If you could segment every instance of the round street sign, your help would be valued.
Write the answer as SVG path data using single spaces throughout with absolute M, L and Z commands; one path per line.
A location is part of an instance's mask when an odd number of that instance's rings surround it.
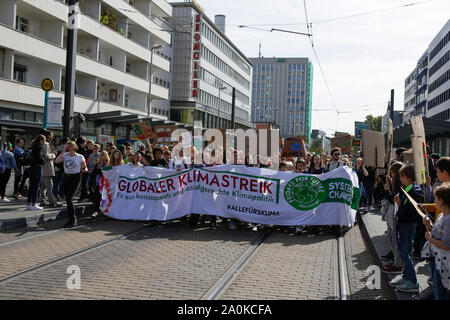
M 49 78 L 45 78 L 42 82 L 41 84 L 41 88 L 45 91 L 51 91 L 53 89 L 54 85 L 54 84 L 53 80 Z

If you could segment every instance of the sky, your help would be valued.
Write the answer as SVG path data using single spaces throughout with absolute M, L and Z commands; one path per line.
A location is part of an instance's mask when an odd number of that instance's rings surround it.
M 366 115 L 384 115 L 386 111 L 391 89 L 395 90 L 395 110 L 403 110 L 404 98 L 404 81 L 416 65 L 417 61 L 424 53 L 433 39 L 450 18 L 450 0 L 306 0 L 306 4 L 309 21 L 312 25 L 313 42 L 328 85 L 331 92 L 330 96 L 308 37 L 294 34 L 263 31 L 276 28 L 302 32 L 307 32 L 303 0 L 197 0 L 204 9 L 207 16 L 213 20 L 216 14 L 226 14 L 226 34 L 247 57 L 258 57 L 260 41 L 263 57 L 309 57 L 314 65 L 312 129 L 322 129 L 330 136 L 336 131 L 354 133 L 354 121 L 364 121 Z M 362 13 L 376 10 L 376 13 L 324 22 L 326 20 Z M 252 26 L 263 30 L 237 27 L 240 25 Z M 413 3 L 418 3 L 407 7 L 390 9 Z M 343 112 L 337 118 L 336 108 Z M 314 111 L 324 109 L 333 111 Z

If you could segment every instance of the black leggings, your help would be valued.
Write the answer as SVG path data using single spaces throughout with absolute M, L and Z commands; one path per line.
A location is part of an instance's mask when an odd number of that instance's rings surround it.
M 6 189 L 6 187 L 10 178 L 11 174 L 11 169 L 6 168 L 2 174 L 0 176 L 0 195 L 1 197 L 5 197 Z
M 81 174 L 79 173 L 77 174 L 64 174 L 63 182 L 64 184 L 64 194 L 67 205 L 68 214 L 70 221 L 74 221 L 76 219 L 76 215 L 73 204 L 72 199 L 78 188 L 80 184 L 81 178 Z

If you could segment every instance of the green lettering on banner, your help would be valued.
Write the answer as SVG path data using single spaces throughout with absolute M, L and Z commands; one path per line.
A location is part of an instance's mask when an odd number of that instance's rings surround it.
M 286 185 L 284 189 L 284 195 L 285 199 L 290 205 L 298 210 L 305 211 L 311 210 L 317 207 L 322 203 L 331 202 L 343 203 L 348 205 L 355 210 L 359 207 L 360 193 L 359 188 L 353 187 L 352 181 L 344 178 L 335 178 L 322 181 L 315 176 L 301 175 L 290 180 Z

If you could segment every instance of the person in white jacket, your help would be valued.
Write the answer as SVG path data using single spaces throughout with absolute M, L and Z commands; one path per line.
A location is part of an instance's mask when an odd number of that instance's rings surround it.
M 49 206 L 54 207 L 59 206 L 54 195 L 53 190 L 53 180 L 55 176 L 55 171 L 54 162 L 56 158 L 56 149 L 52 146 L 53 132 L 46 129 L 43 133 L 47 140 L 43 146 L 43 154 L 45 159 L 45 163 L 43 169 L 42 183 L 41 187 L 40 198 L 40 205 L 41 207 L 46 205 L 45 198 L 45 193 L 47 190 L 47 195 L 49 202 Z

